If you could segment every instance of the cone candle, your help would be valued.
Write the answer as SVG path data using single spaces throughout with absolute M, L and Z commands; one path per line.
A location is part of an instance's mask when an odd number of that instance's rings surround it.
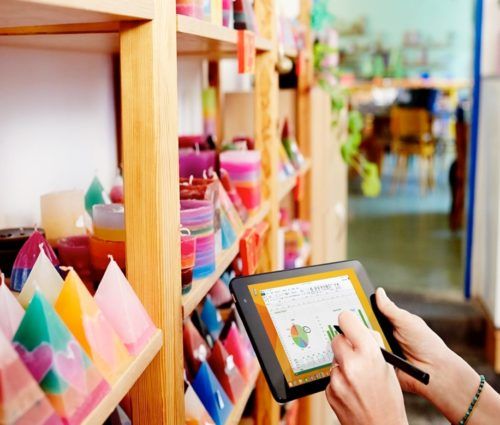
M 94 178 L 85 194 L 85 208 L 90 216 L 92 214 L 93 206 L 99 204 L 105 204 L 110 203 L 110 200 L 104 189 L 100 181 L 96 176 Z
M 0 273 L 0 331 L 10 340 L 12 339 L 21 321 L 24 314 L 24 310 L 12 294 L 6 285 L 4 279 L 4 275 Z
M 6 277 L 10 277 L 12 272 L 12 268 L 17 255 L 24 244 L 36 229 L 32 228 L 24 228 L 12 228 L 0 229 L 0 270 L 5 273 Z
M 114 383 L 129 363 L 131 359 L 125 347 L 89 292 L 75 271 L 71 269 L 65 279 L 63 287 L 54 307 L 60 317 L 102 374 L 110 383 Z
M 45 231 L 47 238 L 51 244 L 55 244 L 60 239 L 65 237 L 85 234 L 84 215 L 84 196 L 83 191 L 76 190 L 56 192 L 46 194 L 41 197 L 41 211 L 42 225 Z
M 66 425 L 76 425 L 81 423 L 109 391 L 109 386 L 69 331 L 52 307 L 38 290 L 34 296 L 13 339 L 14 347 L 30 372 L 39 383 L 57 413 Z
M 146 311 L 121 270 L 111 256 L 110 261 L 94 297 L 98 305 L 119 336 L 121 340 L 132 355 L 137 355 L 144 347 L 156 330 L 154 325 Z
M 9 425 L 13 424 L 46 425 L 62 425 L 61 421 L 36 381 L 26 367 L 6 336 L 0 330 L 0 424 L 4 424 Z
M 50 304 L 54 304 L 61 290 L 63 281 L 58 272 L 48 258 L 43 249 L 42 243 L 39 248 L 39 255 L 33 268 L 26 281 L 20 294 L 19 295 L 18 300 L 23 307 L 27 308 L 34 294 L 36 289 L 39 289 L 44 295 Z
M 44 252 L 50 261 L 55 267 L 59 267 L 59 262 L 54 252 L 40 231 L 35 230 L 33 233 L 24 244 L 18 254 L 14 263 L 11 276 L 11 290 L 18 292 L 21 291 L 40 253 L 40 244 L 42 244 Z

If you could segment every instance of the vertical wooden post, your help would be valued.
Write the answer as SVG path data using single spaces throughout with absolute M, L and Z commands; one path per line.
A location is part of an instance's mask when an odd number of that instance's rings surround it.
M 278 75 L 276 71 L 276 63 L 277 59 L 276 42 L 277 38 L 274 2 L 266 0 L 255 0 L 255 11 L 260 31 L 262 36 L 272 41 L 274 47 L 272 51 L 259 54 L 256 59 L 255 82 L 255 136 L 256 148 L 262 152 L 263 190 L 264 197 L 270 200 L 271 208 L 268 218 L 270 226 L 264 250 L 266 263 L 264 269 L 268 271 L 277 269 L 277 236 L 279 221 L 278 178 L 277 174 L 278 170 L 278 106 L 279 86 Z
M 182 328 L 180 265 L 177 119 L 176 17 L 174 0 L 155 1 L 155 20 L 143 23 L 124 23 L 120 30 L 123 130 L 123 150 L 126 216 L 127 272 L 130 281 L 155 323 L 164 333 L 164 347 L 131 391 L 130 396 L 134 424 L 179 424 L 184 423 Z
M 298 78 L 297 97 L 297 141 L 302 152 L 306 157 L 310 158 L 311 154 L 310 140 L 311 134 L 311 92 L 314 80 L 313 41 L 313 36 L 310 23 L 311 17 L 312 0 L 301 0 L 300 5 L 300 20 L 306 31 L 305 36 L 306 40 L 304 52 L 301 53 L 305 55 L 305 63 Z M 311 201 L 311 190 L 312 192 L 310 172 L 303 177 L 304 191 L 303 199 L 298 206 L 299 217 L 304 220 L 312 220 L 311 212 L 312 208 Z

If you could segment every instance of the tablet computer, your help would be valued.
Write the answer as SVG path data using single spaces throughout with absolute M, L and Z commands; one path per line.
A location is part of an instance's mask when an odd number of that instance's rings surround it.
M 353 311 L 366 326 L 380 333 L 386 349 L 403 357 L 403 354 L 394 337 L 390 323 L 379 311 L 375 302 L 374 289 L 363 266 L 357 261 L 340 262 L 236 278 L 231 281 L 230 286 L 236 305 L 274 398 L 279 402 L 285 402 L 324 390 L 328 384 L 333 356 L 330 343 L 337 334 L 334 326 L 338 324 L 338 315 L 345 310 Z

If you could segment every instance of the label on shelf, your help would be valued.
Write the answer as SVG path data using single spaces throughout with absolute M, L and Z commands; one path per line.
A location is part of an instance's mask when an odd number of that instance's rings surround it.
M 255 62 L 256 54 L 255 39 L 255 35 L 253 32 L 245 30 L 238 30 L 238 44 L 237 48 L 238 64 L 238 71 L 240 74 L 249 73 L 253 74 L 255 71 Z

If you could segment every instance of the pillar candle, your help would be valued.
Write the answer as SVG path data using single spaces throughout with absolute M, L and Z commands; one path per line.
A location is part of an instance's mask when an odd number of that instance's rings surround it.
M 93 206 L 93 213 L 92 215 L 93 219 L 94 235 L 102 240 L 113 241 L 125 241 L 125 231 L 124 210 L 124 206 L 121 204 L 102 204 Z
M 23 307 L 27 308 L 37 288 L 45 297 L 52 305 L 56 300 L 62 287 L 63 280 L 54 266 L 50 261 L 43 249 L 43 245 L 40 245 L 38 257 L 19 295 L 18 300 Z
M 90 246 L 89 238 L 86 234 L 82 236 L 73 236 L 59 240 L 58 245 L 58 251 L 61 262 L 64 266 L 73 267 L 86 284 L 87 287 L 93 291 L 93 285 L 91 281 L 92 272 L 91 268 L 90 251 Z
M 42 225 L 45 230 L 47 238 L 51 244 L 56 244 L 58 239 L 70 236 L 81 235 L 85 234 L 84 213 L 84 195 L 82 191 L 78 190 L 68 190 L 70 191 L 54 192 L 46 194 L 41 197 L 41 211 Z
M 142 350 L 154 333 L 156 329 L 151 319 L 116 262 L 111 258 L 108 266 L 101 281 L 94 297 L 98 305 L 119 336 L 122 341 L 132 355 L 136 355 Z
M 75 271 L 71 269 L 66 277 L 61 291 L 54 307 L 62 320 L 104 377 L 112 384 L 118 379 L 130 362 L 131 358 L 122 342 Z

